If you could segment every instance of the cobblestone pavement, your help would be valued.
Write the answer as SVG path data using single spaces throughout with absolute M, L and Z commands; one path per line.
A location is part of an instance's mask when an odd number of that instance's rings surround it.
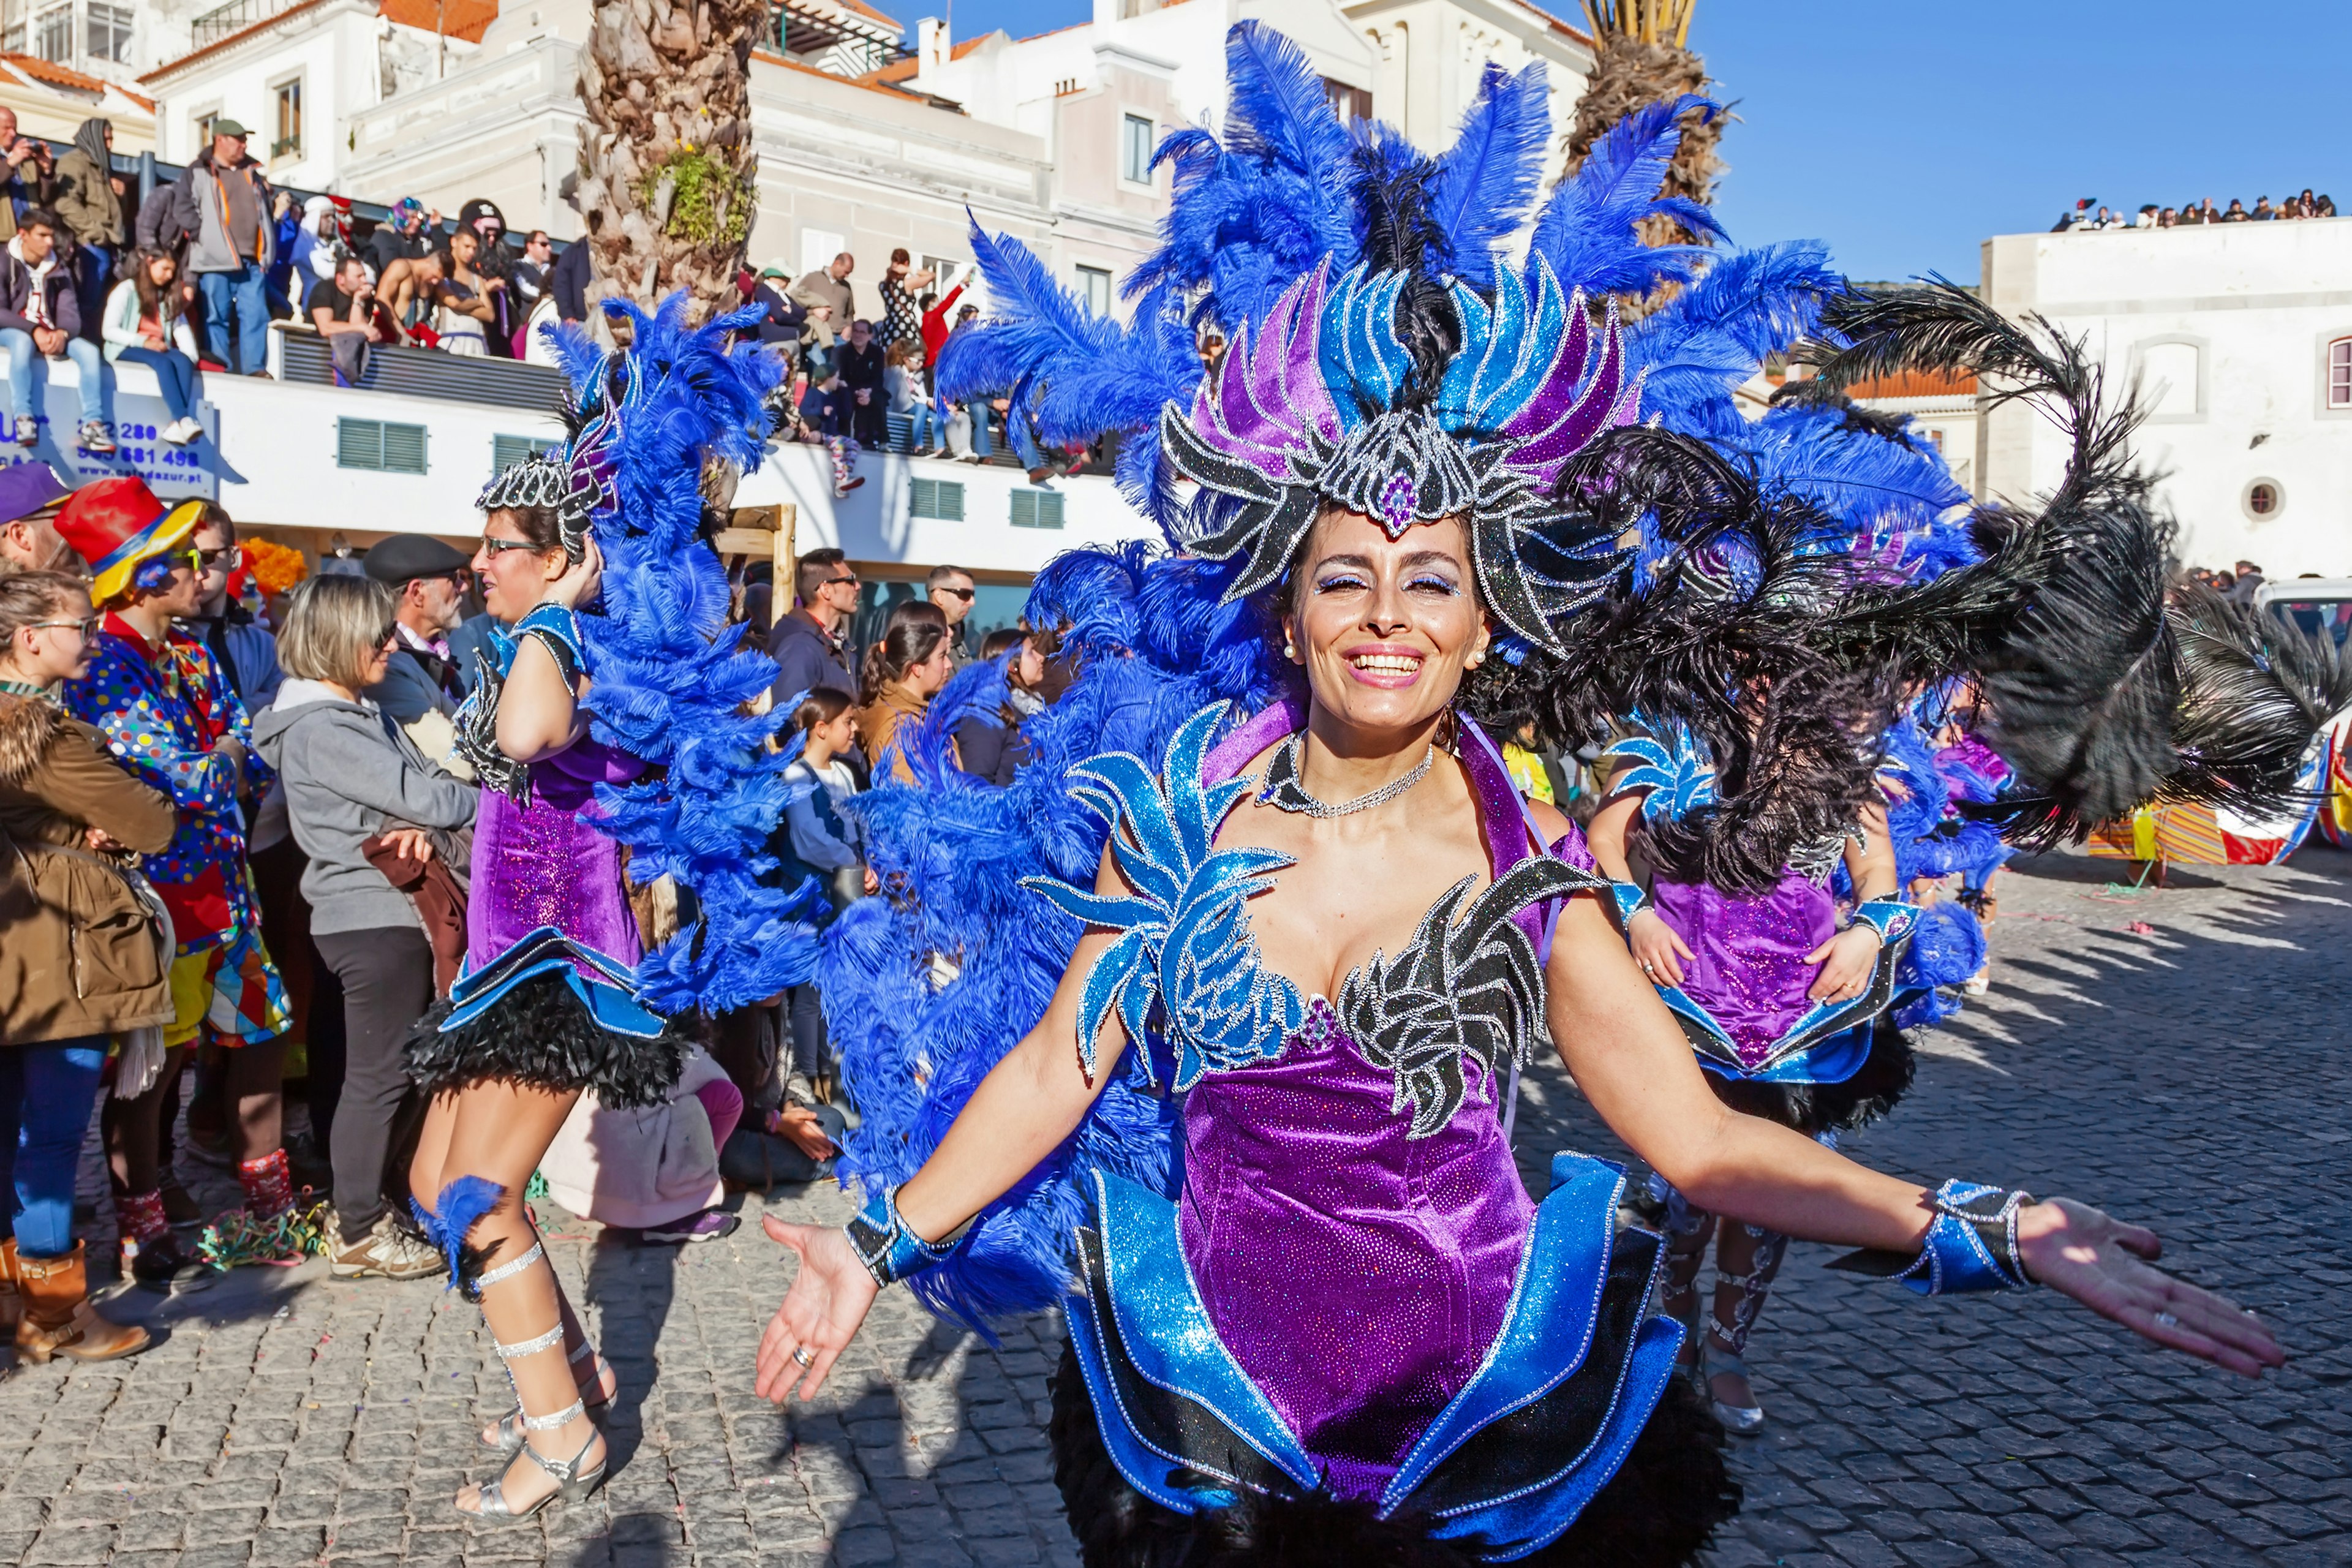
M 2291 870 L 2179 870 L 2165 891 L 2111 892 L 2116 863 L 2053 858 L 2005 881 L 1995 993 L 1925 1046 L 1918 1089 L 1890 1123 L 1852 1142 L 1861 1156 L 1924 1180 L 1958 1173 L 2095 1200 L 2161 1230 L 2176 1268 L 2257 1304 L 2280 1325 L 2297 1363 L 2259 1388 L 2160 1354 L 2052 1298 L 1926 1301 L 1822 1269 L 1829 1249 L 1799 1245 L 1749 1352 L 1770 1426 L 1735 1450 L 1748 1504 L 1717 1552 L 1719 1564 L 1876 1564 L 2352 1563 L 2352 1409 L 2346 1401 L 2352 1223 L 2345 1217 L 2347 940 L 2352 940 L 2352 858 L 2311 848 Z M 14 1370 L 0 1388 L 0 1563 L 219 1565 L 251 1563 L 1072 1563 L 1043 1441 L 1046 1373 L 1059 1337 L 1050 1320 L 1016 1329 L 998 1350 L 935 1326 L 894 1291 L 818 1405 L 779 1415 L 750 1394 L 752 1351 L 789 1274 L 756 1226 L 757 1196 L 735 1237 L 677 1251 L 634 1248 L 542 1205 L 559 1267 L 623 1378 L 613 1482 L 596 1498 L 507 1532 L 469 1534 L 447 1500 L 472 1469 L 472 1425 L 505 1394 L 477 1312 L 431 1283 L 331 1282 L 321 1267 L 246 1270 L 207 1292 L 161 1302 L 134 1289 L 110 1305 L 168 1330 L 166 1341 L 132 1363 Z M 1556 1068 L 1530 1079 L 1518 1143 L 1532 1178 L 1559 1146 L 1616 1152 Z M 846 1205 L 832 1191 L 779 1193 L 767 1205 L 795 1217 L 840 1218 Z

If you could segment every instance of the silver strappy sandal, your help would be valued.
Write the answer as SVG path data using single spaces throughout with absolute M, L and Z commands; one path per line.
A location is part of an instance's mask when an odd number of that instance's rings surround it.
M 499 1440 L 494 1443 L 478 1436 L 478 1444 L 485 1452 L 508 1459 L 526 1444 L 523 1409 L 519 1400 L 494 1423 Z M 584 1359 L 594 1370 L 596 1382 L 593 1388 L 578 1384 L 583 1409 L 593 1418 L 608 1409 L 614 1396 L 603 1393 L 601 1376 L 604 1365 L 593 1344 L 584 1342 L 566 1358 L 576 1368 Z M 502 1359 L 509 1360 L 555 1342 L 543 1337 L 520 1346 L 497 1346 Z M 560 1325 L 555 1335 L 561 1336 Z
M 593 1468 L 583 1468 L 583 1460 L 603 1436 L 593 1425 L 580 1449 L 568 1460 L 551 1459 L 525 1443 L 520 1452 L 557 1482 L 557 1489 L 518 1510 L 509 1502 L 504 1491 L 504 1477 L 481 1484 L 478 1511 L 457 1510 L 461 1517 L 492 1528 L 503 1528 L 530 1519 L 559 1500 L 590 1494 L 605 1478 L 608 1459 L 599 1459 Z M 584 1405 L 580 1401 L 549 1417 L 523 1417 L 523 1426 L 531 1430 L 554 1430 L 584 1414 Z
M 1754 1435 L 1765 1425 L 1765 1412 L 1758 1405 L 1733 1405 L 1713 1397 L 1713 1378 L 1727 1373 L 1747 1379 L 1750 1375 L 1740 1353 L 1717 1349 L 1711 1334 L 1702 1335 L 1705 1389 L 1713 1412 L 1727 1431 L 1737 1435 Z

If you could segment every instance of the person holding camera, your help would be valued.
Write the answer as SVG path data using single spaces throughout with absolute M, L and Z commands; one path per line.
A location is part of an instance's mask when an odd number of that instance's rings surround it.
M 312 286 L 305 308 L 316 330 L 327 340 L 340 384 L 357 386 L 365 373 L 370 344 L 395 341 L 386 331 L 389 322 L 378 321 L 379 304 L 363 260 L 348 255 L 339 260 L 333 276 Z
M 15 237 L 19 228 L 18 213 L 25 208 L 43 205 L 55 175 L 55 160 L 45 142 L 20 135 L 16 110 L 0 106 L 0 242 Z

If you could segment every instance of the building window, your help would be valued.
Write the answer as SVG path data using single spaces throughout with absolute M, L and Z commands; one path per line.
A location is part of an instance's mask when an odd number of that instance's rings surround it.
M 2194 420 L 2203 414 L 2201 348 L 2194 342 L 2173 340 L 2142 344 L 2137 354 L 2141 403 L 2151 418 L 2160 420 Z
M 427 431 L 425 426 L 341 417 L 338 419 L 337 466 L 346 468 L 419 475 L 426 473 Z
M 2336 339 L 2328 344 L 2327 358 L 2326 406 L 2331 409 L 2352 409 L 2352 337 Z
M 299 156 L 302 151 L 302 83 L 299 78 L 279 84 L 274 90 L 275 128 L 270 148 L 270 157 Z
M 1328 100 L 1342 123 L 1360 120 L 1368 121 L 1372 118 L 1372 99 L 1370 90 L 1346 84 L 1326 77 L 1322 81 Z
M 131 60 L 132 12 L 130 6 L 106 4 L 100 0 L 92 0 L 88 8 L 86 32 L 87 54 L 90 59 L 127 64 Z
M 1058 492 L 1030 489 L 1014 489 L 1010 496 L 1010 525 L 1018 528 L 1059 530 L 1064 526 L 1063 516 L 1064 497 Z
M 1112 276 L 1108 269 L 1079 265 L 1076 273 L 1085 301 L 1090 312 L 1097 316 L 1109 316 L 1111 310 L 1112 292 L 1111 289 Z
M 1151 163 L 1154 137 L 1154 122 L 1147 117 L 1129 114 L 1123 118 L 1121 171 L 1123 179 L 1135 184 L 1149 184 L 1152 179 Z
M 492 477 L 504 472 L 509 468 L 535 455 L 554 449 L 560 444 L 551 438 L 508 435 L 493 435 Z
M 953 521 L 964 521 L 964 484 L 960 481 L 919 479 L 910 481 L 910 515 L 915 518 Z
M 2284 510 L 2284 489 L 2273 479 L 2258 479 L 2248 484 L 2242 497 L 2242 505 L 2247 516 L 2257 522 L 2274 519 Z
M 214 137 L 214 126 L 221 116 L 218 110 L 197 116 L 194 122 L 194 153 L 200 153 L 210 149 Z
M 74 57 L 74 6 L 68 4 L 43 11 L 35 17 L 33 25 L 34 53 L 43 59 L 61 63 L 70 63 Z

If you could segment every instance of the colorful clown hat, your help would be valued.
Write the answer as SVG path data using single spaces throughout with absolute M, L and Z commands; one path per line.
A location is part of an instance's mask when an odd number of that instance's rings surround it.
M 189 540 L 205 506 L 200 499 L 167 506 L 136 476 L 121 476 L 99 480 L 75 490 L 54 520 L 57 531 L 92 566 L 92 599 L 102 605 L 124 593 L 140 563 Z

